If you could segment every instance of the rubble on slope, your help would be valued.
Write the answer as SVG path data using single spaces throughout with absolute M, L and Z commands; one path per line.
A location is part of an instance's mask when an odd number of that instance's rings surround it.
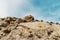
M 24 17 L 23 19 L 14 17 L 12 17 L 0 18 L 0 40 L 60 40 L 60 27 L 59 23 L 56 23 L 56 24 L 52 22 L 44 22 L 43 20 L 39 21 L 40 20 L 35 20 L 33 16 L 31 15 Z M 57 26 L 57 24 L 58 24 L 58 25 Z

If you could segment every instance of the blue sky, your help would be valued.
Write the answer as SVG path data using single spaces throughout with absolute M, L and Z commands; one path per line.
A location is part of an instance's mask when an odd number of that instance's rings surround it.
M 23 17 L 27 15 L 32 15 L 37 19 L 41 20 L 42 19 L 46 21 L 60 22 L 60 0 L 0 0 L 0 17 L 12 16 L 13 18 L 13 16 L 18 17 Z M 4 14 L 4 15 L 3 16 L 3 14 Z

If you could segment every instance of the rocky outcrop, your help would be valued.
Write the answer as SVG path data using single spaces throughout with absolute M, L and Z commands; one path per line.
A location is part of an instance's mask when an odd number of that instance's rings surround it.
M 60 24 L 56 24 L 52 22 L 44 22 L 41 20 L 42 21 L 37 20 L 39 21 L 34 20 L 34 19 L 33 15 L 30 19 L 30 16 L 25 16 L 29 19 L 26 19 L 24 16 L 24 19 L 13 17 L 1 18 L 0 21 L 0 40 L 60 40 Z

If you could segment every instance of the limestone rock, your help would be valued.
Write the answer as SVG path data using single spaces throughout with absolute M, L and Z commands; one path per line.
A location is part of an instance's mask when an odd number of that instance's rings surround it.
M 25 21 L 30 22 L 34 21 L 34 17 L 31 15 L 27 16 L 25 16 L 24 19 Z
M 0 24 L 0 26 L 5 27 L 9 24 L 8 23 L 4 21 L 1 21 Z
M 0 40 L 60 40 L 60 24 L 56 23 L 58 24 L 56 24 L 52 22 L 47 22 L 36 20 L 38 21 L 34 21 L 34 17 L 30 15 L 31 16 L 27 16 L 23 19 L 18 18 L 14 17 L 3 18 L 3 20 L 1 17 L 0 22 Z M 9 21 L 9 22 L 8 23 L 8 21 Z M 26 22 L 25 23 L 25 21 L 26 21 Z

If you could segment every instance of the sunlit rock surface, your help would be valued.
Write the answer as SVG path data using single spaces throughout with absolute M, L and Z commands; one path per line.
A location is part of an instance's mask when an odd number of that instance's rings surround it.
M 39 21 L 34 20 L 34 17 L 32 15 L 30 20 L 30 15 L 29 17 L 27 16 L 26 15 L 27 18 L 25 20 L 25 16 L 23 19 L 14 17 L 0 18 L 0 40 L 60 40 L 60 24 L 58 22 L 58 24 L 51 22 L 47 22 L 41 21 L 37 20 Z M 28 17 L 28 21 L 27 19 Z

